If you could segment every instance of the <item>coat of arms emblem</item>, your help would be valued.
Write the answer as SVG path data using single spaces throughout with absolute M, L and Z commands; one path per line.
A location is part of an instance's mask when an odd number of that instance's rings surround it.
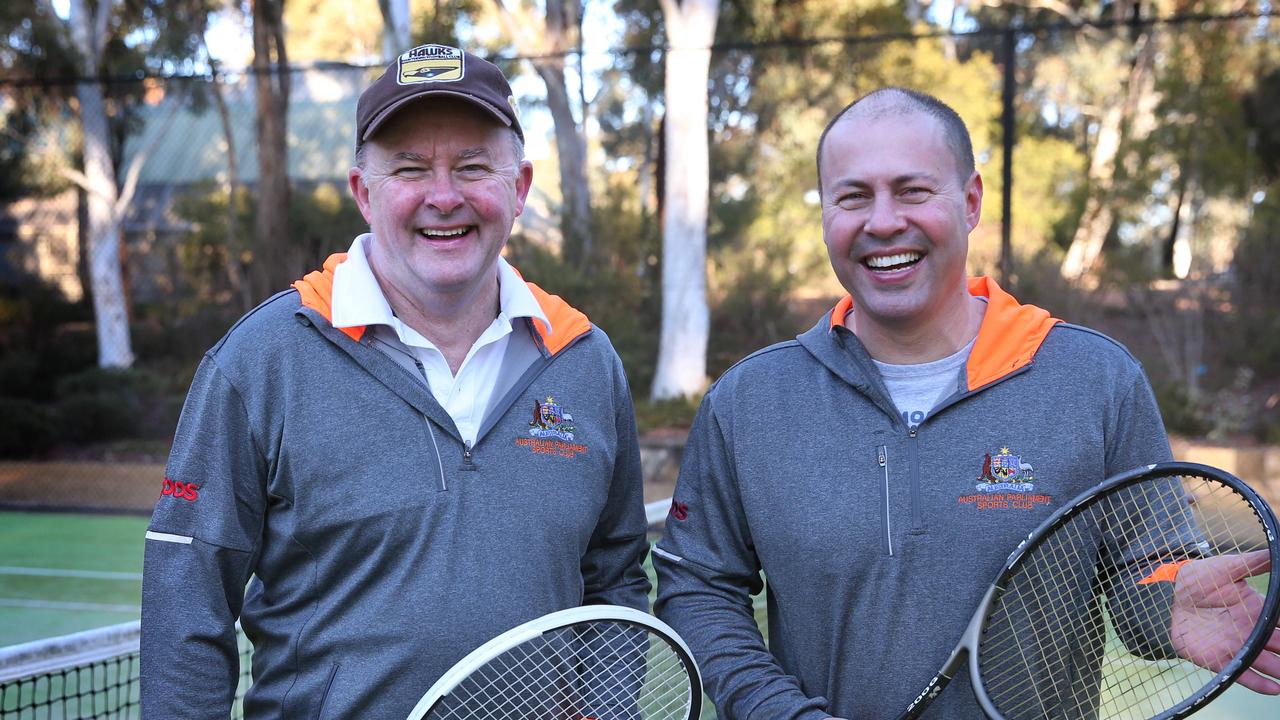
M 535 401 L 533 412 L 533 419 L 529 422 L 531 436 L 541 438 L 556 438 L 568 441 L 574 440 L 574 427 L 572 415 L 565 411 L 561 405 L 556 402 L 553 396 L 548 395 L 545 401 Z
M 1007 448 L 1002 448 L 998 454 L 987 454 L 984 459 L 982 473 L 975 488 L 982 492 L 1004 491 L 1027 492 L 1034 490 L 1035 472 L 1031 465 L 1022 461 L 1021 455 L 1014 454 Z

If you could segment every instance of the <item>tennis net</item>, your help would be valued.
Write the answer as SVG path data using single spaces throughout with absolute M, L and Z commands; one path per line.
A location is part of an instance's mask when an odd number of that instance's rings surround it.
M 128 720 L 140 717 L 139 656 L 139 622 L 126 623 L 0 649 L 0 720 Z M 240 656 L 240 679 L 231 715 L 232 720 L 243 719 L 242 698 L 251 681 L 250 671 L 251 645 L 237 627 Z M 647 505 L 646 512 L 651 538 L 659 536 L 671 500 L 667 498 Z
M 0 649 L 0 720 L 128 720 L 140 717 L 139 662 L 139 622 L 126 623 Z M 240 654 L 240 679 L 231 716 L 237 720 L 243 717 L 241 701 L 250 681 L 249 666 L 251 647 L 244 635 L 238 631 Z

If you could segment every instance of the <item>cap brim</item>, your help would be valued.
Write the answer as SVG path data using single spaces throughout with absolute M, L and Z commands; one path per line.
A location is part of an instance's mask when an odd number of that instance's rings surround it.
M 428 97 L 439 96 L 454 97 L 468 102 L 485 110 L 506 127 L 512 127 L 512 122 L 509 117 L 491 103 L 469 94 L 450 90 L 438 89 L 429 89 L 401 99 L 385 108 L 375 116 L 367 125 L 361 138 L 361 142 L 367 141 L 391 116 L 405 105 Z

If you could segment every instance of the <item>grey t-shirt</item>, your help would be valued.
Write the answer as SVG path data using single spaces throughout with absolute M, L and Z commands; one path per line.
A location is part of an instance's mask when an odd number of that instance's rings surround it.
M 939 401 L 951 395 L 962 384 L 964 366 L 976 340 L 976 337 L 954 354 L 932 362 L 906 365 L 884 363 L 873 360 L 884 380 L 891 397 L 909 428 L 920 424 Z

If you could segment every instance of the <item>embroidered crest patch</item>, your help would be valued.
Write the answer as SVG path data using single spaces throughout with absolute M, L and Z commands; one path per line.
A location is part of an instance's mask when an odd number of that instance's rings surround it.
M 587 451 L 587 446 L 575 442 L 575 427 L 573 417 L 549 394 L 544 401 L 534 401 L 533 417 L 529 422 L 529 437 L 516 437 L 515 445 L 528 447 L 536 454 L 554 455 L 570 458 Z
M 574 441 L 574 428 L 572 415 L 568 413 L 557 403 L 552 396 L 548 395 L 545 402 L 535 401 L 533 418 L 530 422 L 530 435 L 539 438 L 556 438 L 567 441 Z
M 1036 493 L 1036 474 L 1032 465 L 1024 461 L 1022 455 L 1012 453 L 1008 447 L 1004 447 L 996 454 L 987 453 L 984 457 L 981 473 L 976 480 L 974 488 L 977 492 L 959 497 L 960 505 L 975 505 L 979 510 L 1000 509 L 1031 509 L 1039 505 L 1046 505 L 1052 502 L 1052 496 Z

